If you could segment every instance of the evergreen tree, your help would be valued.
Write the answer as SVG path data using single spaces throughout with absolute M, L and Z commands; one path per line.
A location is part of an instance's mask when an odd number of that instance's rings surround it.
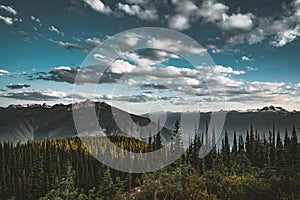
M 99 187 L 97 192 L 96 195 L 98 197 L 100 197 L 104 199 L 109 199 L 113 196 L 115 192 L 115 188 L 111 175 L 110 169 L 108 168 L 104 173 L 103 178 L 99 183 Z
M 238 149 L 237 144 L 236 130 L 235 132 L 234 130 L 234 136 L 233 141 L 232 152 L 233 158 L 234 160 L 237 156 Z
M 40 152 L 36 152 L 36 156 L 33 163 L 32 168 L 30 175 L 31 181 L 29 187 L 28 199 L 38 199 L 45 193 L 45 189 L 43 184 L 44 182 L 44 174 L 42 163 L 42 158 L 39 153 Z
M 283 146 L 279 130 L 278 130 L 276 142 L 276 164 L 278 169 L 281 169 L 283 166 L 284 159 L 283 155 L 284 157 L 283 152 Z
M 222 143 L 223 143 L 222 147 L 222 151 L 223 161 L 226 167 L 229 167 L 230 163 L 230 147 L 229 143 L 227 130 L 225 130 L 225 135 L 224 139 Z
M 241 135 L 239 135 L 239 149 L 238 147 L 239 154 L 245 153 L 244 152 L 244 143 L 243 136 Z
M 181 137 L 180 124 L 179 120 L 176 120 L 174 129 L 173 134 L 174 132 L 175 139 L 174 146 L 176 150 L 181 150 L 182 146 L 183 146 L 182 143 Z

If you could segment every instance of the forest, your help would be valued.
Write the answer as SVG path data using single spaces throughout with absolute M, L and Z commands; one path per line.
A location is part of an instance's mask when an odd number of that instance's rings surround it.
M 292 127 L 284 133 L 275 130 L 275 128 L 266 135 L 261 134 L 251 126 L 244 139 L 241 134 L 225 132 L 221 147 L 214 146 L 208 155 L 204 159 L 199 159 L 199 151 L 202 145 L 212 145 L 216 139 L 208 136 L 207 129 L 201 134 L 195 134 L 191 140 L 191 144 L 178 160 L 170 165 L 154 172 L 146 173 L 127 173 L 115 170 L 106 166 L 93 157 L 78 137 L 62 139 L 48 139 L 15 144 L 7 141 L 0 144 L 0 199 L 37 200 L 45 200 L 76 199 L 80 200 L 133 199 L 141 200 L 184 199 L 265 199 L 300 199 L 300 146 L 295 127 Z M 117 152 L 109 146 L 101 144 L 101 138 L 87 138 L 91 144 L 91 148 L 98 151 L 104 155 L 108 153 L 113 157 L 122 154 L 126 154 L 126 150 L 140 153 L 154 151 L 163 147 L 159 132 L 153 137 L 149 137 L 149 141 L 145 142 L 133 138 L 122 136 L 107 136 L 113 143 L 125 151 Z M 180 123 L 176 122 L 174 130 L 174 139 L 172 148 L 182 148 L 180 140 Z M 229 143 L 228 134 L 233 134 L 233 141 Z

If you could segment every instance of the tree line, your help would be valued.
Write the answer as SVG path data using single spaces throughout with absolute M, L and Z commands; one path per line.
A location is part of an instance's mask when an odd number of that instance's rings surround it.
M 201 134 L 195 134 L 191 140 L 191 144 L 178 160 L 165 168 L 152 173 L 137 174 L 121 172 L 110 168 L 101 163 L 90 154 L 90 152 L 98 152 L 100 156 L 105 156 L 125 158 L 128 151 L 139 153 L 154 151 L 163 147 L 160 133 L 148 138 L 147 142 L 123 136 L 108 136 L 109 140 L 121 149 L 121 152 L 106 144 L 99 138 L 84 138 L 84 144 L 89 144 L 87 148 L 82 142 L 82 138 L 77 137 L 62 139 L 47 139 L 39 141 L 29 141 L 23 144 L 19 143 L 15 145 L 8 141 L 0 144 L 0 199 L 122 199 L 126 198 L 145 199 L 187 199 L 214 199 L 251 199 L 255 198 L 274 199 L 296 199 L 300 197 L 300 146 L 294 126 L 289 134 L 287 130 L 282 138 L 281 133 L 274 128 L 268 135 L 261 135 L 251 126 L 244 139 L 242 135 L 225 132 L 220 148 L 215 147 L 216 139 L 213 134 L 209 138 L 207 129 Z M 182 148 L 180 122 L 176 121 L 173 133 L 175 137 L 171 143 L 171 148 Z M 199 158 L 200 147 L 211 147 L 212 149 L 204 159 Z M 228 134 L 233 134 L 233 142 L 229 142 Z M 143 159 L 143 157 L 132 157 L 132 159 Z

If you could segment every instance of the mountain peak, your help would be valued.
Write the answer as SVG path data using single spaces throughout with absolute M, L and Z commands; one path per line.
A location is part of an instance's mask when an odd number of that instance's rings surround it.
M 285 109 L 281 107 L 276 107 L 272 105 L 268 106 L 266 106 L 263 108 L 258 110 L 258 112 L 277 112 L 284 113 L 288 113 L 288 110 Z

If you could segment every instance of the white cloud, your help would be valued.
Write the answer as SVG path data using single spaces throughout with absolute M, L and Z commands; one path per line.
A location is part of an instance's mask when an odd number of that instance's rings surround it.
M 176 5 L 176 9 L 178 13 L 179 12 L 185 15 L 186 16 L 197 14 L 195 13 L 198 12 L 199 8 L 196 6 L 194 2 L 188 0 L 184 1 L 178 0 L 174 0 L 171 2 Z
M 53 69 L 57 71 L 58 70 L 62 70 L 71 71 L 72 69 L 70 67 L 66 66 L 60 66 Z
M 133 65 L 126 61 L 122 60 L 117 60 L 113 62 L 110 66 L 109 70 L 114 73 L 120 74 L 125 73 L 129 73 L 133 71 L 133 70 L 137 67 Z
M 276 34 L 274 41 L 271 42 L 271 44 L 277 47 L 281 47 L 286 45 L 286 44 L 291 42 L 295 40 L 296 38 L 300 36 L 300 25 L 297 25 L 295 28 L 287 30 L 282 31 Z
M 186 16 L 180 15 L 174 15 L 176 16 L 172 16 L 169 20 L 168 24 L 170 28 L 178 30 L 182 30 L 189 29 L 190 27 L 189 20 Z
M 238 29 L 247 31 L 252 29 L 253 25 L 253 21 L 254 15 L 250 13 L 246 14 L 234 14 L 230 16 L 226 15 L 223 15 L 223 19 L 220 23 L 220 25 L 223 29 L 228 30 L 234 29 Z
M 274 91 L 279 92 L 281 87 L 282 87 L 286 84 L 282 82 L 267 82 L 253 81 L 255 82 L 251 82 L 250 85 L 257 87 L 255 88 L 263 89 L 271 91 Z
M 106 5 L 100 0 L 82 0 L 87 4 L 94 10 L 100 13 L 107 14 L 111 13 L 113 11 L 109 8 L 110 7 Z
M 85 39 L 85 42 L 95 47 L 102 44 L 102 40 L 98 38 L 94 38 L 96 37 L 92 38 L 89 38 Z
M 107 65 L 108 64 L 112 62 L 114 60 L 112 58 L 99 54 L 94 54 L 93 57 L 94 59 L 100 61 L 102 63 Z
M 254 71 L 258 70 L 258 68 L 254 68 L 249 66 L 247 68 L 248 71 Z
M 54 32 L 62 36 L 64 36 L 64 33 L 59 30 L 57 30 L 59 29 L 54 26 L 52 24 L 48 29 L 49 31 Z
M 242 56 L 241 60 L 246 62 L 251 61 L 253 60 L 247 56 L 243 55 L 245 56 Z
M 198 7 L 194 2 L 188 1 L 183 1 L 175 0 L 171 1 L 176 5 L 176 15 L 169 17 L 168 23 L 170 28 L 181 30 L 189 29 L 192 23 L 197 23 L 200 19 L 204 22 L 208 23 L 212 23 L 216 25 L 221 29 L 226 31 L 239 30 L 248 31 L 252 29 L 254 25 L 253 18 L 254 20 L 254 16 L 252 13 L 240 14 L 242 13 L 234 14 L 228 14 L 229 8 L 228 6 L 223 4 L 224 3 L 219 3 L 213 0 L 206 0 Z
M 0 69 L 0 76 L 7 75 L 11 74 L 10 73 L 9 71 L 2 69 Z
M 207 1 L 204 1 L 200 9 L 199 15 L 207 22 L 218 22 L 224 19 L 222 18 L 227 15 L 226 14 L 226 13 L 229 9 L 229 7 L 221 3 L 215 3 L 214 1 L 210 1 L 206 0 Z
M 12 18 L 8 17 L 5 17 L 0 15 L 0 20 L 2 20 L 5 24 L 9 25 L 13 25 L 13 23 L 14 23 Z
M 120 55 L 122 58 L 133 61 L 137 66 L 141 66 L 141 67 L 145 66 L 149 66 L 157 64 L 163 62 L 163 60 L 161 60 L 157 61 L 142 57 L 134 53 L 130 52 L 121 52 Z
M 57 98 L 63 98 L 67 96 L 67 94 L 65 92 L 55 91 L 48 89 L 50 90 L 45 90 L 41 91 L 41 94 L 45 96 Z
M 162 49 L 170 52 L 177 53 L 184 53 L 199 54 L 203 54 L 206 50 L 203 48 L 199 48 L 198 46 L 194 45 L 192 45 L 188 46 L 181 41 L 175 41 L 170 39 L 166 39 L 158 38 L 160 39 L 154 38 L 151 39 L 147 41 L 147 45 L 151 48 L 158 49 Z
M 174 54 L 166 52 L 167 51 L 158 50 L 154 52 L 161 58 L 170 58 L 179 59 L 180 57 Z
M 13 7 L 9 6 L 0 5 L 0 9 L 2 9 L 9 13 L 14 14 L 12 15 L 17 15 L 17 12 Z
M 138 52 L 130 51 L 121 52 L 123 51 L 117 51 L 117 53 L 120 59 L 128 60 L 132 62 L 136 65 L 140 67 L 152 66 L 155 65 L 160 64 L 169 60 L 170 59 L 179 59 L 180 57 L 174 54 L 164 51 L 160 50 L 149 49 L 145 50 L 139 50 Z M 94 58 L 102 63 L 107 64 L 112 63 L 113 59 L 107 56 L 102 55 L 98 54 L 94 54 Z
M 235 70 L 231 67 L 226 67 L 219 65 L 215 66 L 199 66 L 196 68 L 202 71 L 203 70 L 207 72 L 209 72 L 213 74 L 228 75 L 238 75 L 245 74 L 245 71 L 239 70 Z
M 136 46 L 140 38 L 140 36 L 136 34 L 132 33 L 125 34 L 125 37 L 123 39 L 123 43 L 124 43 L 130 47 L 132 47 Z
M 30 19 L 34 22 L 38 23 L 40 27 L 41 26 L 42 26 L 41 20 L 38 18 L 34 16 L 30 16 Z
M 264 104 L 273 104 L 277 102 L 285 102 L 289 103 L 295 101 L 296 91 L 300 87 L 300 83 L 296 84 L 286 84 L 282 82 L 266 82 L 258 81 L 248 82 L 242 79 L 232 78 L 235 76 L 245 74 L 245 71 L 235 69 L 231 67 L 219 66 L 198 66 L 197 69 L 183 68 L 172 66 L 157 67 L 145 66 L 142 67 L 131 64 L 131 62 L 124 60 L 117 60 L 112 63 L 107 75 L 112 75 L 108 82 L 100 82 L 103 83 L 113 83 L 128 84 L 129 87 L 139 87 L 143 89 L 130 97 L 126 96 L 126 93 L 115 96 L 102 94 L 94 97 L 105 100 L 128 101 L 128 97 L 133 103 L 152 101 L 161 101 L 168 102 L 175 105 L 179 104 L 188 104 L 192 102 L 196 103 L 205 102 L 213 96 L 213 102 L 222 102 L 226 96 L 229 103 L 249 104 L 250 103 L 261 102 Z M 64 93 L 53 91 L 46 91 L 35 92 L 31 93 L 27 92 L 23 94 L 10 94 L 5 96 L 9 98 L 34 99 L 53 99 L 68 98 L 69 96 Z M 64 71 L 56 78 L 67 78 L 70 68 L 66 66 L 59 66 L 53 70 Z M 85 78 L 82 83 L 86 82 L 91 75 L 96 74 L 96 71 L 90 71 L 84 75 Z M 152 93 L 151 89 L 155 88 L 160 90 L 160 97 Z M 125 79 L 121 82 L 117 79 L 124 74 Z M 173 91 L 176 96 L 170 96 L 169 90 Z M 226 90 L 227 96 L 221 91 L 224 87 Z M 117 76 L 109 73 L 114 73 L 118 74 Z M 193 91 L 187 89 L 192 87 Z M 147 84 L 149 87 L 142 87 Z M 113 80 L 115 76 L 115 81 Z
M 276 47 L 282 47 L 298 38 L 300 35 L 300 7 L 299 0 L 294 1 L 287 4 L 287 7 L 283 8 L 282 15 L 277 15 L 265 17 L 256 17 L 256 24 L 252 30 L 247 32 L 234 35 L 229 37 L 227 41 L 232 44 L 238 44 L 246 42 L 252 44 L 258 43 L 270 37 L 273 37 L 270 44 Z
M 175 9 L 176 13 L 174 16 L 168 16 L 168 26 L 173 29 L 180 30 L 185 30 L 190 28 L 191 24 L 197 21 L 199 17 L 199 9 L 195 4 L 194 2 L 190 1 L 184 1 L 174 0 L 171 2 L 175 5 Z
M 158 19 L 157 11 L 154 9 L 153 8 L 149 9 L 143 9 L 138 5 L 131 5 L 120 3 L 117 4 L 118 9 L 124 12 L 129 15 L 133 16 L 137 16 L 139 18 L 143 20 L 148 20 L 150 21 Z

